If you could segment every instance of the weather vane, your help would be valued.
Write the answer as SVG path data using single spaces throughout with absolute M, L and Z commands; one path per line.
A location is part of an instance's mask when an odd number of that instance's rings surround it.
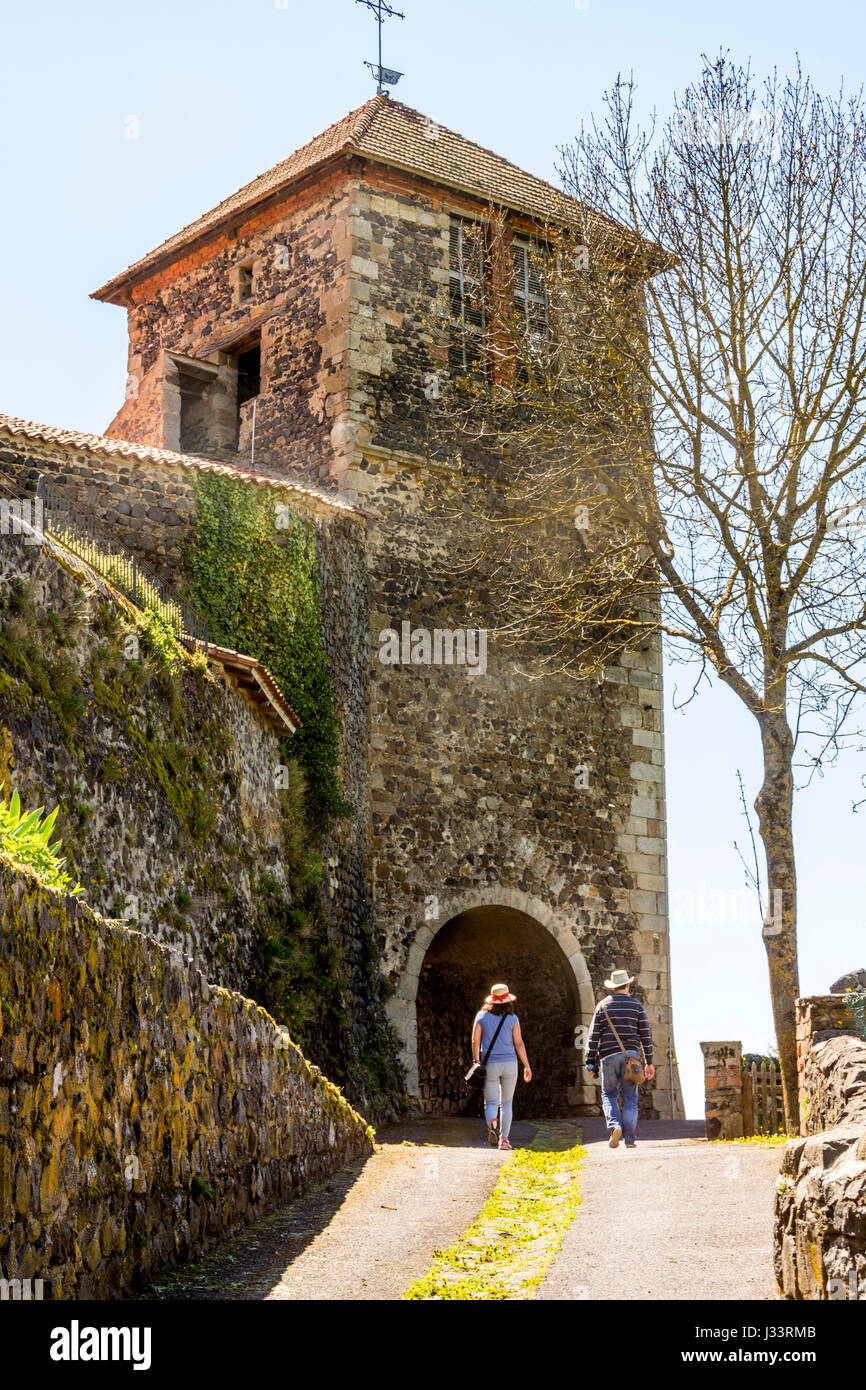
M 382 66 L 382 28 L 384 20 L 389 17 L 404 19 L 404 14 L 394 9 L 382 0 L 355 0 L 371 10 L 376 17 L 378 26 L 378 65 L 365 61 L 364 65 L 369 68 L 377 82 L 377 93 L 382 94 L 387 86 L 395 86 L 403 74 L 397 71 Z

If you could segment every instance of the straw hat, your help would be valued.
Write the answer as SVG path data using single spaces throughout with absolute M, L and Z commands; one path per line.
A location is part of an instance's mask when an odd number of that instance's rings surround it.
M 626 970 L 613 970 L 610 979 L 604 981 L 604 986 L 609 989 L 618 989 L 623 987 L 628 984 L 632 983 L 635 977 L 630 976 Z
M 489 994 L 483 1003 L 490 1005 L 512 1002 L 516 999 L 516 996 L 510 992 L 507 984 L 500 983 L 492 986 Z

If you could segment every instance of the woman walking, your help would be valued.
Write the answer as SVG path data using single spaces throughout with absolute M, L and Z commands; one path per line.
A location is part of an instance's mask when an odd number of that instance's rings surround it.
M 509 1136 L 512 1118 L 512 1103 L 518 1075 L 518 1058 L 522 1061 L 524 1081 L 528 1083 L 532 1077 L 518 1019 L 513 1010 L 515 998 L 506 984 L 495 984 L 491 989 L 474 1021 L 472 1036 L 473 1057 L 475 1064 L 483 1059 L 486 1066 L 485 1095 L 485 1116 L 488 1128 L 488 1142 L 495 1147 L 510 1151 Z M 497 1129 L 497 1110 L 501 1119 Z

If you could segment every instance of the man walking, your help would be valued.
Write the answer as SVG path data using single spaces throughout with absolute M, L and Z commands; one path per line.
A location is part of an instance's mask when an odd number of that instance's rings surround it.
M 615 1149 L 624 1135 L 626 1148 L 635 1149 L 638 1112 L 638 1085 L 624 1080 L 626 1054 L 637 1058 L 643 1048 L 646 1078 L 650 1081 L 654 1076 L 652 1039 L 648 1018 L 642 1002 L 630 997 L 629 990 L 634 978 L 625 970 L 614 970 L 604 985 L 612 992 L 596 1007 L 586 1052 L 586 1070 L 593 1078 L 597 1078 L 600 1059 L 604 1116 L 610 1133 L 609 1146 Z M 620 1089 L 622 1093 L 622 1111 L 619 1102 Z M 619 1035 L 622 1048 L 614 1033 Z

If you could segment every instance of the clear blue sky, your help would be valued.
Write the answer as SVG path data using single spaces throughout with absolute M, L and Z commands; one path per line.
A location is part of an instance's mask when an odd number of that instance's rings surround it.
M 0 410 L 48 423 L 102 431 L 122 400 L 125 369 L 124 311 L 87 300 L 91 290 L 366 98 L 373 89 L 361 60 L 375 57 L 375 26 L 367 10 L 343 0 L 148 0 L 144 6 L 84 0 L 70 6 L 51 0 L 6 15 L 0 134 L 5 212 L 0 222 L 2 323 Z M 840 0 L 733 0 L 700 6 L 692 0 L 590 0 L 586 9 L 564 0 L 397 0 L 407 14 L 386 31 L 384 61 L 406 74 L 394 95 L 541 176 L 555 178 L 556 151 L 600 105 L 602 92 L 620 72 L 635 71 L 644 108 L 667 111 L 671 97 L 697 75 L 701 53 L 727 46 L 761 73 L 775 65 L 789 71 L 797 54 L 820 87 L 858 86 L 863 79 L 866 22 L 860 6 Z M 734 769 L 742 768 L 751 801 L 758 786 L 758 746 L 752 723 L 725 692 L 705 694 L 680 716 L 667 709 L 668 784 L 675 1007 L 678 1047 L 690 1115 L 702 1114 L 699 1039 L 736 1038 L 761 1051 L 773 1040 L 760 927 L 739 901 L 743 879 L 732 841 L 743 834 Z M 866 757 L 854 750 L 837 770 L 798 799 L 797 820 L 801 897 L 801 980 L 804 993 L 823 991 L 839 972 L 866 963 L 863 835 L 866 813 L 850 816 Z M 673 685 L 684 672 L 668 672 L 668 706 Z

